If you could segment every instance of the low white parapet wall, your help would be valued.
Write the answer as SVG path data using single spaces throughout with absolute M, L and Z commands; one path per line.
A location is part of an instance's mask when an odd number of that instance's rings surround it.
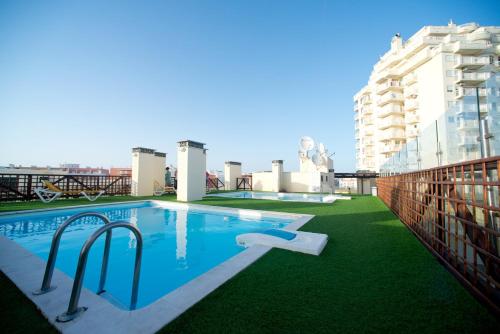
M 333 192 L 332 186 L 334 182 L 332 173 L 310 172 L 282 172 L 280 180 L 281 187 L 280 191 L 289 192 Z M 277 173 L 269 172 L 257 172 L 252 174 L 252 189 L 256 191 L 275 191 L 276 181 L 274 178 Z
M 259 191 L 273 191 L 273 173 L 271 172 L 254 172 L 256 173 L 252 173 L 252 190 Z

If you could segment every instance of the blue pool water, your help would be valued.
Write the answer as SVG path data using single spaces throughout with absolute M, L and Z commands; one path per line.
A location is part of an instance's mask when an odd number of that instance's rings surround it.
M 210 194 L 210 196 L 226 197 L 233 198 L 263 199 L 272 200 L 290 201 L 305 202 L 326 203 L 330 203 L 338 199 L 351 199 L 344 196 L 336 195 L 313 194 L 293 193 L 264 192 L 248 191 L 239 191 L 237 192 L 224 193 L 214 194 Z
M 244 250 L 243 247 L 237 245 L 235 239 L 238 234 L 263 231 L 272 228 L 282 228 L 292 221 L 291 219 L 271 218 L 243 218 L 231 213 L 209 212 L 210 211 L 168 209 L 160 207 L 151 202 L 92 207 L 73 209 L 48 211 L 41 213 L 22 214 L 0 217 L 0 234 L 14 241 L 43 259 L 47 260 L 52 237 L 57 227 L 74 214 L 90 210 L 105 214 L 111 221 L 124 220 L 137 225 L 143 235 L 144 245 L 137 308 L 147 305 Z M 106 298 L 118 306 L 124 308 L 129 308 L 136 243 L 134 237 L 127 229 L 114 229 L 106 285 Z M 75 222 L 67 228 L 61 240 L 56 267 L 70 276 L 74 277 L 78 255 L 85 240 L 103 224 L 97 218 L 87 217 Z M 93 291 L 97 290 L 104 243 L 104 234 L 94 245 L 89 256 L 84 282 L 84 286 Z

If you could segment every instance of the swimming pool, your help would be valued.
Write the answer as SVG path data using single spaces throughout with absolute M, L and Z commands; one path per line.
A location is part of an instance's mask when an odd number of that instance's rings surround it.
M 112 221 L 124 220 L 136 226 L 141 232 L 144 242 L 137 308 L 144 307 L 246 249 L 236 244 L 236 236 L 243 233 L 256 232 L 271 228 L 282 228 L 294 221 L 294 217 L 266 216 L 250 212 L 226 211 L 220 209 L 183 206 L 178 204 L 160 204 L 156 202 L 142 202 L 138 203 L 55 210 L 23 214 L 0 216 L 0 234 L 15 242 L 44 260 L 47 260 L 52 237 L 57 227 L 72 215 L 90 210 L 104 214 Z M 106 292 L 102 296 L 119 308 L 128 309 L 130 301 L 136 242 L 134 235 L 125 229 L 115 229 L 113 233 L 106 286 Z M 56 268 L 73 278 L 80 250 L 86 239 L 103 224 L 96 217 L 87 217 L 76 221 L 67 228 L 62 236 L 56 264 Z M 97 291 L 105 237 L 100 237 L 90 252 L 85 275 L 84 286 L 93 292 Z
M 288 201 L 305 202 L 322 203 L 331 203 L 338 199 L 350 199 L 350 197 L 338 195 L 313 194 L 299 193 L 266 192 L 244 191 L 240 191 L 238 192 L 234 192 L 214 194 L 210 194 L 210 196 L 226 197 L 231 198 L 259 199 L 275 200 Z

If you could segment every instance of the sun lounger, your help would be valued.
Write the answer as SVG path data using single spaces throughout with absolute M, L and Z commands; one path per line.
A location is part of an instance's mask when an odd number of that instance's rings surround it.
M 176 193 L 176 189 L 172 186 L 168 186 L 166 185 L 162 187 L 158 181 L 154 181 L 154 187 L 153 194 L 156 196 L 160 196 L 166 193 Z
M 47 180 L 41 180 L 45 188 L 36 188 L 34 191 L 41 200 L 45 203 L 49 203 L 63 195 L 82 195 L 90 201 L 94 201 L 98 199 L 106 191 L 102 190 L 88 190 L 90 189 L 82 190 L 72 190 L 66 191 L 61 189 L 49 181 Z

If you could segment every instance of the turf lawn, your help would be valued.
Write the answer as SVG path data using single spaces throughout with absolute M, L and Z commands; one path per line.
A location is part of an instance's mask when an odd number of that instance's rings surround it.
M 349 201 L 338 201 L 333 204 L 318 204 L 255 200 L 216 198 L 206 199 L 198 203 L 213 205 L 312 214 L 317 216 L 302 228 L 302 230 L 329 234 L 329 242 L 320 257 L 274 249 L 186 312 L 163 329 L 161 333 L 358 333 L 362 332 L 423 333 L 495 333 L 500 327 L 500 322 L 470 295 L 435 259 L 386 207 L 378 198 L 361 196 Z M 2 275 L 0 279 L 1 294 L 0 311 L 3 331 L 7 333 L 46 332 L 52 329 L 31 303 Z M 53 204 L 31 203 L 0 204 L 0 211 L 17 210 L 64 205 L 89 204 L 83 200 L 60 200 Z M 129 197 L 102 198 L 96 203 L 102 203 L 119 200 L 138 199 Z M 174 200 L 173 196 L 163 196 L 167 200 Z

